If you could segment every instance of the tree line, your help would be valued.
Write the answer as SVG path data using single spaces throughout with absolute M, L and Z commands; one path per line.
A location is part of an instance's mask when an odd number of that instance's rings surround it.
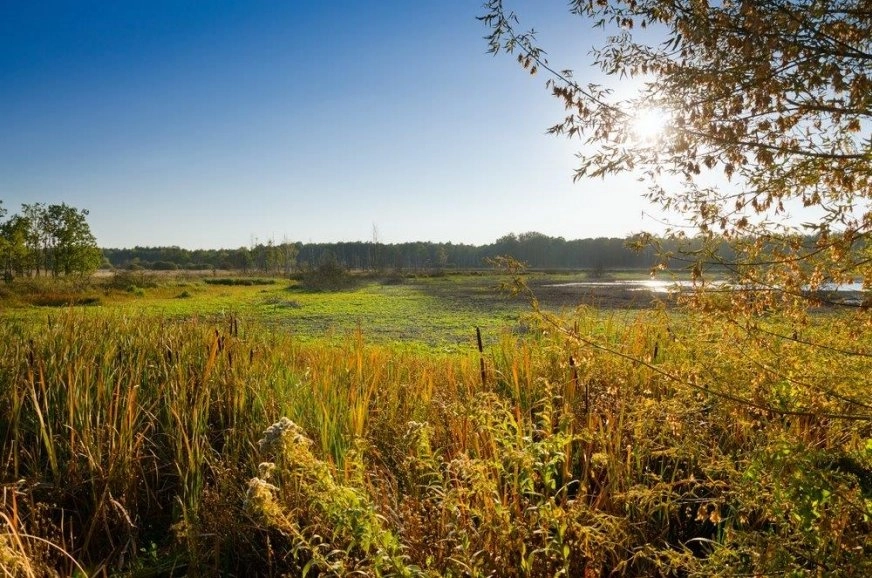
M 106 265 L 116 268 L 137 269 L 236 270 L 244 273 L 285 274 L 316 267 L 329 259 L 347 269 L 374 272 L 432 273 L 455 269 L 475 269 L 487 266 L 487 259 L 507 255 L 538 269 L 583 269 L 597 271 L 613 269 L 648 269 L 656 265 L 663 252 L 679 252 L 677 244 L 656 249 L 650 246 L 639 249 L 630 247 L 626 238 L 594 238 L 567 240 L 562 237 L 552 237 L 536 232 L 506 234 L 490 244 L 481 245 L 427 242 L 410 242 L 391 244 L 375 242 L 296 243 L 286 242 L 278 244 L 270 242 L 234 249 L 204 249 L 190 250 L 178 247 L 103 248 Z
M 0 201 L 0 267 L 7 282 L 16 276 L 35 276 L 86 275 L 99 268 L 170 270 L 224 270 L 274 275 L 310 270 L 328 262 L 350 270 L 380 273 L 437 273 L 449 270 L 466 270 L 486 267 L 489 260 L 501 256 L 510 256 L 534 269 L 583 269 L 596 272 L 604 272 L 611 269 L 650 269 L 670 256 L 686 254 L 688 249 L 675 240 L 646 241 L 635 245 L 625 238 L 592 238 L 568 240 L 535 232 L 504 235 L 492 243 L 480 245 L 458 243 L 412 242 L 390 244 L 360 241 L 327 243 L 275 242 L 258 243 L 235 249 L 186 249 L 175 246 L 122 248 L 99 248 L 87 221 L 88 211 L 62 204 L 22 204 L 20 212 L 6 219 L 7 212 Z
M 0 267 L 7 282 L 17 275 L 54 275 L 87 274 L 94 271 L 102 261 L 101 252 L 87 222 L 88 211 L 74 208 L 65 204 L 47 204 L 43 203 L 23 204 L 20 212 L 5 219 L 7 213 L 0 200 Z

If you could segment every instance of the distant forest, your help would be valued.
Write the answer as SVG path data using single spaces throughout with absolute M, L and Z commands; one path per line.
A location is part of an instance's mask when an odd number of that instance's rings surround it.
M 655 251 L 649 247 L 638 251 L 629 247 L 625 238 L 607 238 L 567 240 L 534 232 L 519 234 L 508 234 L 487 245 L 422 242 L 387 244 L 372 242 L 303 243 L 262 243 L 236 249 L 189 250 L 177 247 L 137 247 L 130 249 L 103 249 L 104 266 L 124 269 L 187 270 L 234 270 L 246 273 L 288 274 L 333 261 L 351 270 L 427 273 L 456 269 L 475 269 L 487 267 L 487 258 L 509 255 L 535 269 L 583 269 L 587 270 L 648 269 L 656 263 Z

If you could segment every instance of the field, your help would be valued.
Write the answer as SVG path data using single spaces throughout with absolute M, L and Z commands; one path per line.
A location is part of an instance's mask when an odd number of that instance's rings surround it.
M 251 319 L 292 334 L 303 340 L 341 338 L 358 328 L 365 333 L 367 340 L 381 343 L 396 341 L 448 346 L 469 343 L 475 336 L 475 327 L 481 327 L 485 335 L 497 334 L 505 329 L 518 330 L 518 318 L 530 312 L 529 302 L 522 297 L 513 296 L 501 286 L 511 281 L 510 277 L 483 273 L 434 276 L 364 278 L 352 289 L 345 291 L 306 291 L 297 283 L 271 279 L 195 276 L 181 274 L 123 273 L 86 288 L 35 283 L 16 293 L 7 289 L 7 317 L 43 318 L 46 311 L 71 304 L 91 305 L 84 313 L 112 311 L 178 319 L 194 316 L 212 320 L 233 315 Z M 651 295 L 623 290 L 596 290 L 553 288 L 548 285 L 586 279 L 585 273 L 535 274 L 529 281 L 545 307 L 556 311 L 571 309 L 582 303 L 612 309 L 636 309 L 652 306 Z M 639 277 L 641 272 L 618 272 L 615 277 Z
M 872 576 L 872 362 L 868 313 L 818 312 L 798 324 L 767 313 L 744 319 L 715 303 L 692 312 L 637 292 L 551 288 L 584 275 L 562 273 L 528 278 L 539 307 L 499 289 L 513 278 L 494 274 L 367 278 L 345 291 L 311 292 L 285 280 L 124 275 L 78 285 L 17 281 L 0 292 L 0 425 L 3 493 L 0 503 L 0 566 L 8 576 L 84 575 L 171 576 L 193 575 L 428 576 Z

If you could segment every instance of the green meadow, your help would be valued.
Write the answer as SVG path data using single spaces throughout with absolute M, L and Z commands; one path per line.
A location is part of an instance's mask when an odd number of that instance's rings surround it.
M 7 318 L 42 319 L 49 312 L 77 305 L 84 315 L 111 312 L 178 319 L 190 317 L 216 320 L 236 315 L 290 333 L 300 340 L 340 339 L 354 331 L 362 331 L 370 342 L 388 343 L 392 341 L 450 347 L 473 343 L 477 326 L 489 340 L 504 331 L 524 331 L 523 318 L 530 313 L 530 302 L 522 295 L 513 295 L 507 286 L 511 284 L 511 276 L 482 272 L 432 276 L 361 277 L 353 286 L 341 291 L 307 290 L 297 281 L 272 278 L 206 276 L 139 272 L 114 274 L 92 283 L 20 281 L 1 291 Z M 581 303 L 609 306 L 610 291 L 568 290 L 557 293 L 542 298 L 555 311 L 571 310 Z M 587 280 L 586 273 L 535 273 L 528 278 L 532 287 Z M 651 306 L 651 296 L 638 294 L 619 305 L 631 304 L 633 308 Z M 610 276 L 614 279 L 638 279 L 646 274 L 638 271 L 621 271 Z
M 355 287 L 342 291 L 307 291 L 294 282 L 271 279 L 247 279 L 243 285 L 240 278 L 208 278 L 165 276 L 142 274 L 129 276 L 121 286 L 113 288 L 112 283 L 79 291 L 72 287 L 67 289 L 36 290 L 19 298 L 7 314 L 26 318 L 43 317 L 52 308 L 40 305 L 50 300 L 50 305 L 62 308 L 70 303 L 84 303 L 83 315 L 111 312 L 176 319 L 194 316 L 204 319 L 216 319 L 236 316 L 256 321 L 306 340 L 343 337 L 356 330 L 364 331 L 368 340 L 382 342 L 394 341 L 451 345 L 474 340 L 476 325 L 487 333 L 496 333 L 516 325 L 519 317 L 529 309 L 527 303 L 500 290 L 501 278 L 467 275 L 380 280 L 363 279 Z
M 361 279 L 342 291 L 312 291 L 286 279 L 165 276 L 127 273 L 87 282 L 18 280 L 0 289 L 0 430 L 3 492 L 0 498 L 0 566 L 6 576 L 583 576 L 864 576 L 872 574 L 872 385 L 872 333 L 866 313 L 824 309 L 798 321 L 774 314 L 736 315 L 724 295 L 691 310 L 671 298 L 611 290 L 556 290 L 552 284 L 585 279 L 584 274 L 530 275 L 526 287 L 499 273 Z

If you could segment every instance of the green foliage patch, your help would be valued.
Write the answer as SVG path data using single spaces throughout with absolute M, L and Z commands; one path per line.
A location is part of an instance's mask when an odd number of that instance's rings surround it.
M 263 278 L 233 277 L 231 278 L 207 278 L 203 279 L 204 283 L 211 285 L 238 286 L 255 286 L 272 285 L 276 283 L 276 279 Z

